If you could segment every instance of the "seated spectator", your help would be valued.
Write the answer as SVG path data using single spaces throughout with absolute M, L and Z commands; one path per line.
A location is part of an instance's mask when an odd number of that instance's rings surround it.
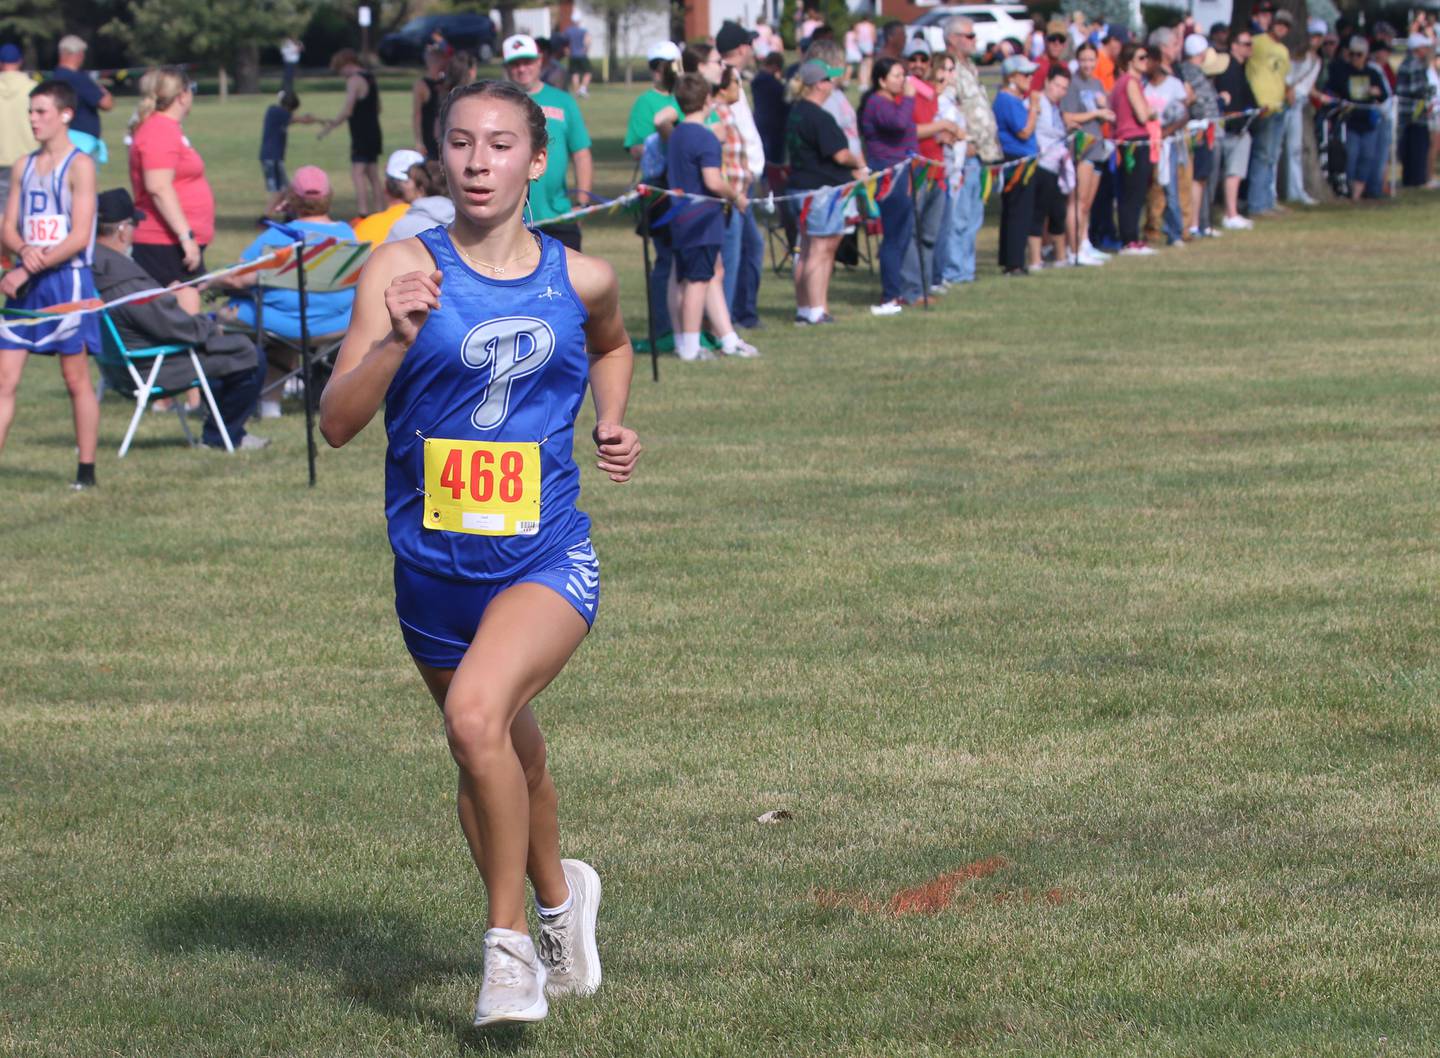
M 407 213 L 411 205 L 421 194 L 411 174 L 414 169 L 424 169 L 426 157 L 413 149 L 401 149 L 391 153 L 386 163 L 384 189 L 386 204 L 384 209 L 360 219 L 354 225 L 356 240 L 378 244 L 386 240 L 397 221 Z
M 1032 225 L 1035 181 L 1015 177 L 1037 152 L 1034 134 L 1040 111 L 1040 93 L 1032 93 L 1029 86 L 1036 65 L 1022 55 L 1011 55 L 1001 64 L 1002 87 L 993 104 L 999 141 L 1007 163 L 1017 163 L 1004 171 L 999 246 L 999 262 L 1006 276 L 1027 275 L 1026 251 Z
M 396 241 L 413 236 L 422 231 L 438 226 L 445 226 L 453 222 L 455 215 L 454 203 L 445 192 L 443 171 L 438 163 L 430 162 L 423 165 L 410 167 L 409 178 L 415 188 L 416 194 L 405 214 L 394 223 L 385 241 Z
M 357 241 L 350 225 L 329 216 L 333 193 L 327 174 L 317 166 L 303 166 L 295 172 L 290 184 L 288 208 L 295 218 L 286 227 L 301 230 L 313 242 L 329 237 L 347 241 Z M 307 328 L 311 338 L 341 333 L 348 328 L 354 295 L 353 288 L 339 291 L 307 292 Z M 301 333 L 300 304 L 298 290 L 266 288 L 263 293 L 263 323 L 266 331 L 288 339 L 298 339 Z M 292 241 L 291 236 L 275 228 L 268 228 L 241 252 L 241 260 L 252 260 Z M 235 318 L 249 328 L 257 325 L 254 297 L 243 295 L 231 299 Z M 286 369 L 293 368 L 293 357 L 277 350 L 271 352 L 271 359 L 281 361 L 271 367 L 270 382 L 278 381 Z M 253 273 L 242 277 L 218 280 L 217 286 L 238 290 L 254 286 L 260 277 Z M 280 415 L 279 400 L 261 401 L 261 418 L 274 418 Z
M 223 333 L 213 317 L 198 312 L 198 299 L 190 299 L 188 307 L 174 293 L 123 306 L 108 313 L 126 346 L 132 350 L 174 344 L 194 346 L 233 447 L 244 451 L 264 448 L 270 440 L 246 432 L 245 423 L 253 413 L 265 371 L 253 343 L 243 335 Z M 107 302 L 160 285 L 131 258 L 135 223 L 144 219 L 126 189 L 115 189 L 98 195 L 93 271 L 97 294 Z M 167 356 L 154 382 L 163 388 L 179 388 L 195 378 L 189 356 Z M 223 438 L 208 411 L 200 439 L 209 448 L 223 448 Z

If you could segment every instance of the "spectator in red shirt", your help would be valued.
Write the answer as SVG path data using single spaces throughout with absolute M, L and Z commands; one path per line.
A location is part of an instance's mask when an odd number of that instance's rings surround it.
M 925 38 L 916 36 L 906 48 L 906 63 L 910 81 L 914 86 L 914 118 L 920 156 L 937 165 L 943 165 L 945 145 L 954 142 L 961 132 L 956 123 L 938 118 L 938 96 L 930 78 L 931 50 Z M 937 180 L 924 180 L 914 199 L 917 249 L 914 244 L 908 249 L 902 271 L 902 287 L 908 291 L 941 294 L 946 290 L 936 277 L 934 269 L 934 252 L 944 214 L 945 186 L 937 169 Z
M 1062 31 L 1048 33 L 1045 38 L 1044 54 L 1036 60 L 1037 69 L 1031 79 L 1031 92 L 1044 92 L 1050 67 L 1057 64 L 1068 67 L 1064 57 L 1068 42 L 1068 35 Z
M 133 259 L 163 286 L 204 273 L 203 249 L 214 239 L 215 207 L 203 160 L 184 135 L 182 123 L 193 105 L 194 86 L 181 69 L 168 67 L 149 70 L 140 81 L 141 99 L 131 126 L 130 173 L 135 202 L 147 217 L 135 227 Z

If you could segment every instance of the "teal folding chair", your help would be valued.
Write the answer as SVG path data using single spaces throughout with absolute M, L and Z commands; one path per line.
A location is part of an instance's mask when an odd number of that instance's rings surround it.
M 122 459 L 126 454 L 151 399 L 183 394 L 197 387 L 201 390 L 228 452 L 233 453 L 234 448 L 199 358 L 193 346 L 182 344 L 161 345 L 138 349 L 128 349 L 108 312 L 100 311 L 101 349 L 95 352 L 95 359 L 100 367 L 104 386 L 135 400 L 135 410 L 117 455 Z M 192 379 L 181 386 L 163 387 L 155 383 L 166 357 L 188 356 L 194 372 Z M 188 443 L 193 447 L 198 443 L 190 429 L 183 401 L 175 401 L 176 412 Z

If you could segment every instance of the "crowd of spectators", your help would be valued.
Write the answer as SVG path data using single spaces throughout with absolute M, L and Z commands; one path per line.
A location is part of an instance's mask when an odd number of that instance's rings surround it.
M 1434 19 L 1417 13 L 1395 62 L 1396 30 L 1381 22 L 1367 35 L 1352 24 L 1305 23 L 1261 0 L 1246 25 L 1199 29 L 1189 16 L 1138 37 L 1123 25 L 1091 24 L 1080 14 L 1039 27 L 1028 40 L 1005 40 L 981 53 L 974 22 L 962 14 L 926 31 L 862 19 L 838 36 L 814 9 L 804 9 L 794 54 L 762 18 L 752 30 L 727 21 L 711 40 L 683 46 L 664 39 L 648 48 L 650 84 L 633 102 L 622 139 L 640 181 L 677 194 L 649 204 L 639 223 L 654 243 L 651 327 L 686 360 L 706 360 L 705 322 L 720 355 L 759 355 L 739 331 L 762 328 L 757 306 L 765 246 L 762 221 L 783 236 L 792 255 L 796 326 L 831 324 L 830 279 L 838 261 L 855 262 L 858 236 L 878 237 L 879 291 L 871 313 L 887 317 L 977 280 L 976 244 L 992 191 L 998 191 L 998 274 L 1018 278 L 1044 270 L 1105 264 L 1113 252 L 1137 257 L 1254 225 L 1256 219 L 1331 197 L 1356 200 L 1388 194 L 1392 148 L 1405 186 L 1439 187 L 1440 87 Z M 289 232 L 266 227 L 244 252 L 247 261 L 289 241 L 293 232 L 374 245 L 449 223 L 455 213 L 440 174 L 437 114 L 448 92 L 477 78 L 478 60 L 436 39 L 424 52 L 425 71 L 412 85 L 411 145 L 385 154 L 380 128 L 380 89 L 364 58 L 345 48 L 329 63 L 346 84 L 343 105 L 328 122 L 303 113 L 294 87 L 299 45 L 287 40 L 285 85 L 264 116 L 259 154 L 268 216 L 285 217 Z M 204 161 L 183 130 L 197 90 L 183 67 L 145 71 L 127 139 L 130 191 L 98 212 L 103 284 L 116 296 L 146 278 L 159 287 L 196 280 L 215 232 L 215 203 Z M 531 188 L 530 219 L 569 247 L 581 248 L 583 232 L 572 211 L 595 203 L 591 138 L 581 106 L 593 78 L 590 34 L 576 22 L 551 38 L 511 35 L 500 50 L 505 75 L 541 105 L 550 139 L 547 169 Z M 50 81 L 66 85 L 72 148 L 103 166 L 108 155 L 100 120 L 116 100 L 85 68 L 86 43 L 67 35 Z M 357 221 L 334 218 L 331 180 L 313 164 L 285 171 L 290 125 L 348 126 Z M 37 149 L 27 116 L 31 81 L 15 45 L 0 45 L 0 180 Z M 243 287 L 253 277 L 223 283 L 232 301 L 215 325 L 257 329 L 256 304 L 263 304 L 264 331 L 291 339 L 299 332 L 299 303 L 294 291 L 266 290 L 260 303 Z M 126 324 L 132 337 L 213 347 L 193 290 L 181 289 L 166 310 Z M 309 297 L 310 333 L 340 333 L 348 324 L 351 293 L 320 291 Z M 248 391 L 229 347 L 227 408 Z M 780 201 L 775 221 L 756 212 L 765 197 Z M 278 414 L 278 393 L 260 402 L 262 415 Z M 290 364 L 271 363 L 271 381 Z

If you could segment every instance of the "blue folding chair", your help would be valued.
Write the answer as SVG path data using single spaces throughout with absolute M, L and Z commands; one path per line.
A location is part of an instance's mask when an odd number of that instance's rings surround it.
M 195 347 L 183 344 L 162 345 L 133 350 L 127 348 L 109 312 L 100 311 L 101 348 L 93 354 L 100 367 L 104 385 L 135 401 L 135 410 L 118 453 L 120 459 L 126 455 L 147 406 L 152 399 L 183 394 L 197 387 L 201 390 L 227 451 L 233 454 L 234 448 Z M 188 356 L 194 371 L 192 379 L 181 386 L 163 387 L 155 383 L 165 359 L 173 356 Z M 189 427 L 183 401 L 175 401 L 175 408 L 187 441 L 193 447 L 197 442 Z

